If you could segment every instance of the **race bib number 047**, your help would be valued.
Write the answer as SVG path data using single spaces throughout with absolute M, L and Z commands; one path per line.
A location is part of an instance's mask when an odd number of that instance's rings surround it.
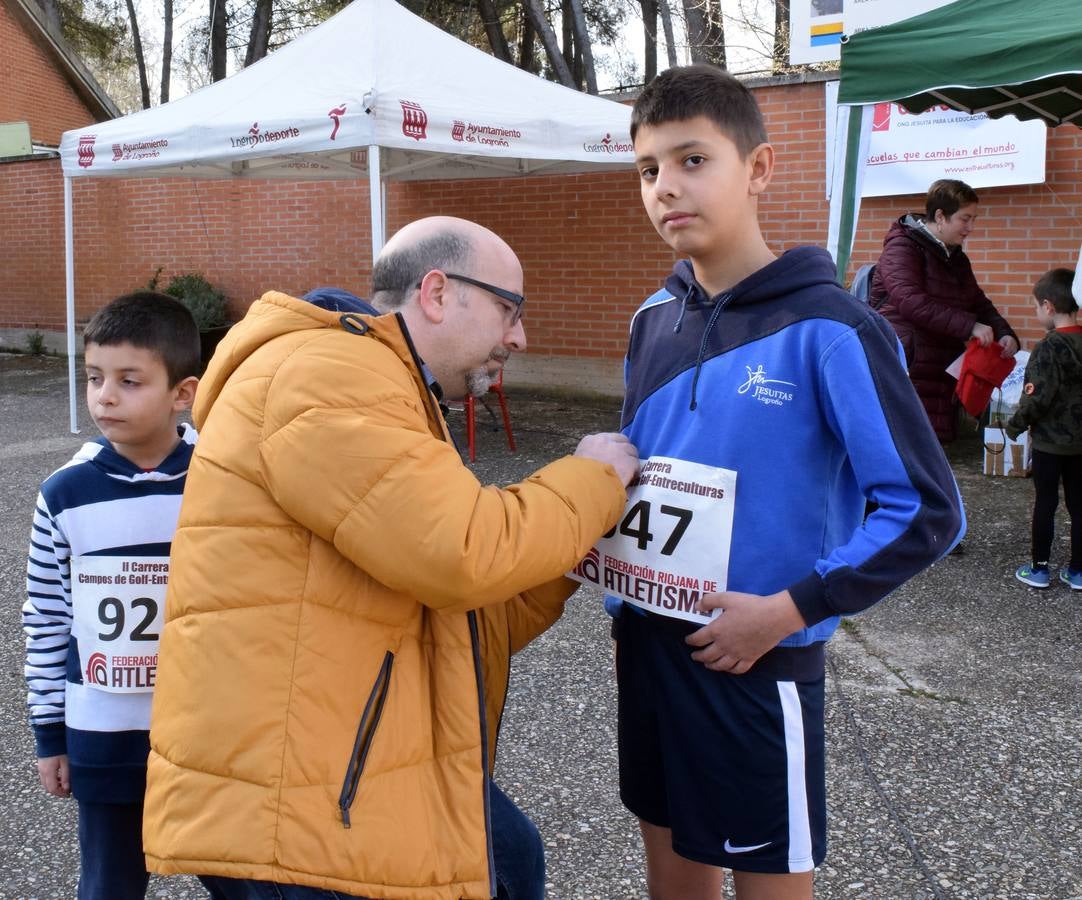
M 72 632 L 78 643 L 84 683 L 88 686 L 111 693 L 138 693 L 152 691 L 154 687 L 170 560 L 166 557 L 119 557 L 85 556 L 73 558 L 71 569 L 73 612 Z
M 725 591 L 732 532 L 737 472 L 666 457 L 652 457 L 642 462 L 638 479 L 630 485 L 627 506 L 617 526 L 605 534 L 568 576 L 578 581 L 595 585 L 631 604 L 658 614 L 704 623 L 714 618 L 694 611 L 701 594 Z

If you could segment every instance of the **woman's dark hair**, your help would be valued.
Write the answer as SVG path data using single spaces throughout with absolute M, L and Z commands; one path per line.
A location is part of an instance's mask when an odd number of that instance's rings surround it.
M 933 183 L 929 188 L 926 199 L 926 213 L 928 221 L 934 221 L 936 210 L 942 210 L 946 218 L 950 218 L 963 206 L 979 202 L 979 198 L 973 188 L 959 180 L 949 179 L 941 179 Z

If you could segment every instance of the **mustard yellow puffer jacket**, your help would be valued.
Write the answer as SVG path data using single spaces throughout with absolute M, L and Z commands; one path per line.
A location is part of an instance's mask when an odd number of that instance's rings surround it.
M 400 318 L 341 317 L 282 294 L 268 293 L 226 337 L 198 391 L 194 417 L 202 434 L 189 474 L 176 536 L 152 720 L 144 837 L 149 870 L 165 874 L 186 872 L 310 885 L 370 898 L 490 898 L 494 891 L 485 785 L 507 687 L 509 656 L 553 623 L 576 585 L 561 577 L 618 518 L 626 491 L 611 468 L 587 459 L 564 457 L 507 490 L 479 484 L 451 445 Z

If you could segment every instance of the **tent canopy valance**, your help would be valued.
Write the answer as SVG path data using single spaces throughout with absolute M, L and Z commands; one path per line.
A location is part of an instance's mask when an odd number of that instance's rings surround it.
M 1021 120 L 1041 119 L 1051 126 L 1072 122 L 1082 127 L 1082 7 L 1077 0 L 960 0 L 927 13 L 854 35 L 843 44 L 839 104 L 863 104 L 894 100 L 913 113 L 941 104 L 963 111 L 987 113 L 992 118 L 1010 114 Z
M 226 79 L 164 105 L 64 134 L 60 149 L 65 174 L 74 177 L 188 176 L 201 178 L 274 177 L 294 179 L 367 177 L 372 159 L 366 148 L 381 147 L 381 178 L 428 180 L 592 171 L 601 166 L 629 166 L 633 159 L 628 132 L 631 109 L 621 104 L 565 88 L 504 63 L 448 35 L 391 0 L 355 0 L 343 11 L 254 65 Z

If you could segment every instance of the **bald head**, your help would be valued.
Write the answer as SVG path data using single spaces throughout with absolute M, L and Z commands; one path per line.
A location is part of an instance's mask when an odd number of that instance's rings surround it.
M 385 245 L 374 264 L 372 275 L 372 301 L 383 313 L 401 309 L 427 273 L 433 270 L 464 272 L 470 271 L 478 256 L 492 253 L 514 259 L 514 252 L 500 237 L 485 227 L 464 219 L 444 216 L 436 216 L 416 220 L 401 228 Z

